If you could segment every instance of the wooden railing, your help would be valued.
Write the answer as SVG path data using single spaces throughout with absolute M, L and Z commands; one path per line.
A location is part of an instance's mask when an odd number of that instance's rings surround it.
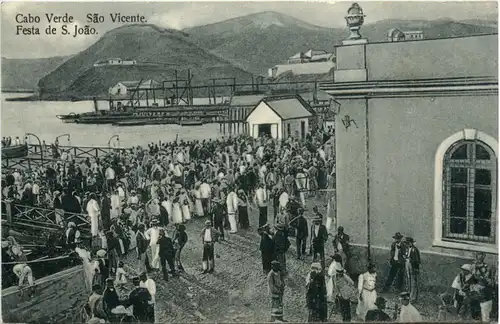
M 26 225 L 27 226 L 41 229 L 56 230 L 62 228 L 58 223 L 57 225 L 55 210 L 39 207 L 22 205 L 10 200 L 6 199 L 2 201 L 2 218 L 9 223 Z M 80 231 L 89 232 L 90 230 L 90 222 L 86 214 L 68 213 L 65 212 L 63 218 L 64 223 L 73 222 L 80 225 L 79 226 Z
M 64 151 L 68 151 L 74 159 L 99 158 L 114 152 L 129 150 L 126 148 L 118 148 L 99 146 L 58 146 L 60 152 Z M 53 158 L 53 153 L 50 145 L 43 146 L 37 145 L 29 145 L 28 151 L 30 155 L 39 156 L 41 157 L 42 153 L 44 157 Z

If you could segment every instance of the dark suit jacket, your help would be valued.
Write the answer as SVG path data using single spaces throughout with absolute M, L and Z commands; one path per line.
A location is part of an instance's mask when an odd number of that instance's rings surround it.
M 308 237 L 308 225 L 307 220 L 303 217 L 299 217 L 294 223 L 296 224 L 294 224 L 297 229 L 296 238 L 304 238 Z
M 275 255 L 278 254 L 286 253 L 290 245 L 290 243 L 285 232 L 281 230 L 277 230 L 273 237 L 273 244 Z
M 398 263 L 404 263 L 405 249 L 405 247 L 403 243 L 401 242 L 400 244 L 398 256 Z M 397 242 L 393 242 L 391 245 L 390 256 L 390 261 L 391 263 L 395 262 L 394 259 L 394 258 L 396 251 L 396 246 Z
M 410 253 L 408 254 L 407 252 L 407 260 L 408 258 L 413 270 L 419 270 L 419 268 L 421 261 L 420 257 L 420 253 L 417 247 L 412 247 Z M 410 251 L 408 250 L 408 246 L 406 249 L 406 252 Z
M 324 248 L 325 243 L 328 239 L 328 234 L 327 230 L 325 226 L 321 224 L 319 228 L 318 235 L 316 236 L 314 225 L 315 227 L 314 223 L 311 227 L 311 246 L 315 245 L 313 246 L 316 248 Z
M 145 238 L 144 233 L 139 233 L 138 231 L 136 238 L 137 247 L 139 252 L 139 254 L 145 253 L 147 249 L 148 245 L 148 240 Z
M 158 239 L 159 249 L 159 254 L 160 258 L 171 258 L 175 256 L 175 252 L 172 240 L 168 237 L 162 237 Z
M 140 287 L 136 287 L 129 295 L 129 299 L 127 304 L 128 306 L 133 305 L 133 313 L 139 320 L 144 321 L 148 320 L 149 305 L 148 302 L 151 298 L 149 291 L 145 288 Z
M 341 235 L 343 236 L 341 238 L 337 233 L 334 238 L 333 240 L 334 250 L 337 251 L 337 245 L 339 242 L 342 247 L 343 251 L 347 256 L 349 253 L 349 248 L 350 250 L 349 242 L 350 238 L 349 235 L 345 234 Z

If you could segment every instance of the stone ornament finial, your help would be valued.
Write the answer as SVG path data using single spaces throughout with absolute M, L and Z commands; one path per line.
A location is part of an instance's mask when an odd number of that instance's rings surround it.
M 347 12 L 347 16 L 345 17 L 347 24 L 348 28 L 349 28 L 351 33 L 348 39 L 351 40 L 361 39 L 362 36 L 359 32 L 360 27 L 363 25 L 365 16 L 362 9 L 357 3 L 353 3 Z

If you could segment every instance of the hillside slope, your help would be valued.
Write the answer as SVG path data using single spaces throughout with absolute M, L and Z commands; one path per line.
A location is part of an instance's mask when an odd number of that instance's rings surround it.
M 2 58 L 1 64 L 2 68 L 1 81 L 1 86 L 3 90 L 34 89 L 35 89 L 39 80 L 47 74 L 56 68 L 69 58 L 67 57 L 49 57 L 51 58 L 29 59 L 20 59 Z
M 184 31 L 192 36 L 196 43 L 202 47 L 253 73 L 265 74 L 269 68 L 277 64 L 284 63 L 288 57 L 298 52 L 307 50 L 311 48 L 332 51 L 335 45 L 339 45 L 349 34 L 346 28 L 333 29 L 316 26 L 278 12 L 265 12 L 236 18 L 208 25 L 185 29 Z M 360 33 L 371 42 L 383 42 L 387 40 L 387 32 L 394 27 L 403 30 L 422 30 L 426 38 L 443 38 L 496 32 L 497 28 L 491 21 L 468 23 L 442 19 L 435 21 L 421 21 L 385 20 L 363 26 Z
M 183 72 L 190 68 L 194 75 L 193 84 L 201 83 L 213 77 L 234 77 L 245 81 L 251 79 L 250 74 L 233 66 L 228 62 L 221 59 L 190 42 L 187 35 L 179 31 L 159 28 L 153 25 L 129 25 L 111 30 L 90 47 L 74 56 L 49 74 L 40 80 L 39 85 L 42 99 L 54 96 L 81 96 L 102 95 L 107 93 L 108 88 L 120 81 L 147 79 L 172 79 L 176 69 Z M 137 60 L 138 66 L 115 66 L 94 68 L 93 65 L 96 61 L 116 57 Z M 179 76 L 185 78 L 185 73 Z
M 232 19 L 213 24 L 185 29 L 186 33 L 190 34 L 197 44 L 204 48 L 253 73 L 263 74 L 273 65 L 281 63 L 290 56 L 300 51 L 304 51 L 309 48 L 322 49 L 329 51 L 333 50 L 335 39 L 340 39 L 346 32 L 342 30 L 335 30 L 316 26 L 277 12 L 265 12 Z

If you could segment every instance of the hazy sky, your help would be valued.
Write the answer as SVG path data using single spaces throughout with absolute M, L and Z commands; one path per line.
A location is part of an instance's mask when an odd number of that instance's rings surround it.
M 228 2 L 113 2 L 18 2 L 6 1 L 1 3 L 1 56 L 11 58 L 35 58 L 74 54 L 88 47 L 107 31 L 123 24 L 111 22 L 110 14 L 117 13 L 124 15 L 144 15 L 148 22 L 161 26 L 179 29 L 211 23 L 262 11 L 274 11 L 281 12 L 320 26 L 331 27 L 345 27 L 344 15 L 352 2 L 301 2 L 297 1 L 267 2 L 260 1 Z M 423 19 L 432 20 L 442 18 L 450 18 L 455 20 L 474 19 L 496 19 L 498 13 L 497 2 L 483 1 L 459 2 L 405 2 L 372 1 L 359 3 L 366 15 L 365 24 L 385 19 Z M 76 37 L 69 35 L 61 35 L 61 27 L 64 23 L 50 25 L 57 28 L 57 35 L 45 35 L 45 30 L 48 26 L 46 14 L 60 15 L 68 14 L 74 17 L 73 23 L 68 24 L 68 31 L 73 34 L 75 24 L 82 27 L 87 24 L 86 15 L 94 13 L 104 16 L 104 22 L 100 24 L 89 24 L 97 30 L 98 35 L 80 35 Z M 26 28 L 38 27 L 41 35 L 16 35 L 19 24 Z M 26 18 L 29 14 L 40 17 L 40 23 L 17 23 L 20 13 Z

